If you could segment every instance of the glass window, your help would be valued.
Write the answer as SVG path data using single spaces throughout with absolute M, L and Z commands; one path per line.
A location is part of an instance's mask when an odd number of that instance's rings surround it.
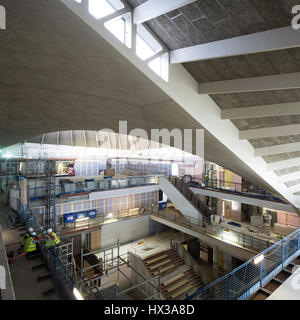
M 143 60 L 145 60 L 152 56 L 154 53 L 154 51 L 142 37 L 138 34 L 136 36 L 136 52 L 137 56 L 141 58 Z
M 106 23 L 105 26 L 111 33 L 123 43 L 125 43 L 125 20 L 122 18 L 115 21 Z

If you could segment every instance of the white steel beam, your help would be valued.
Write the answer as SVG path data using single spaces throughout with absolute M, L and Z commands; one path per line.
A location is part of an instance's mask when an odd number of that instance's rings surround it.
M 297 167 L 295 166 L 300 166 L 300 157 L 296 157 L 298 158 L 293 158 L 281 161 L 279 161 L 271 163 L 268 164 L 268 170 L 278 170 L 288 168 Z
M 277 50 L 291 48 L 300 46 L 300 40 L 299 33 L 290 26 L 281 28 L 268 31 L 256 33 L 208 43 L 175 50 L 171 51 L 170 55 L 171 59 L 171 63 L 182 63 L 227 57 L 249 54 L 260 52 Z
M 221 119 L 237 119 L 256 118 L 260 117 L 279 116 L 296 115 L 300 114 L 300 102 L 296 102 L 292 103 L 288 103 L 276 104 L 256 106 L 250 107 L 236 108 L 226 109 L 221 111 Z
M 300 72 L 295 72 L 297 73 L 292 73 L 266 76 L 249 78 L 220 81 L 209 82 L 203 83 L 199 83 L 198 92 L 200 94 L 222 94 L 229 93 L 250 92 L 271 90 L 290 89 L 300 88 Z
M 300 192 L 300 184 L 295 185 L 290 187 L 288 187 L 289 192 L 293 194 Z
M 300 179 L 300 171 L 295 171 L 297 172 L 290 173 L 283 175 L 279 176 L 280 181 L 283 182 L 290 182 Z
M 255 129 L 245 130 L 241 130 L 239 133 L 239 137 L 241 140 L 250 139 L 266 138 L 271 137 L 287 136 L 300 134 L 300 124 L 295 124 L 291 125 L 281 126 Z
M 282 144 L 266 147 L 259 148 L 255 149 L 255 157 L 262 156 L 272 155 L 286 153 L 299 152 L 300 150 L 300 142 L 295 142 L 297 143 Z
M 148 0 L 134 9 L 133 12 L 133 22 L 136 24 L 140 24 L 144 22 L 148 21 L 159 16 L 189 4 L 194 2 L 197 0 Z

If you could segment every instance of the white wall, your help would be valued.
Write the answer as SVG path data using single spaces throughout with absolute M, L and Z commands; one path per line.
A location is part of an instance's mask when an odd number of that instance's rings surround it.
M 121 244 L 125 244 L 135 240 L 138 240 L 149 236 L 149 216 L 142 216 L 142 217 L 111 223 L 103 225 L 101 229 L 101 248 L 105 248 L 110 246 L 116 244 L 118 237 Z

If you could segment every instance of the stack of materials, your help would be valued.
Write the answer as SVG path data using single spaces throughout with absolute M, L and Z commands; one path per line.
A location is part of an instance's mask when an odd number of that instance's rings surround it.
M 258 228 L 262 228 L 264 224 L 263 217 L 263 216 L 256 215 L 252 215 L 251 218 L 251 225 Z

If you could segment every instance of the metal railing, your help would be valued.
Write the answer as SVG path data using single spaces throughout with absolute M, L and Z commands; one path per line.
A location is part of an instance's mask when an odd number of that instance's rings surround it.
M 85 300 L 96 300 L 98 298 L 93 288 L 89 287 L 84 279 L 77 273 L 73 255 L 73 241 L 65 236 L 60 237 L 61 243 L 58 247 L 53 247 L 47 248 L 44 244 L 43 239 L 40 244 L 43 261 L 47 266 L 52 278 L 53 283 L 59 295 L 63 298 L 69 300 L 75 300 L 75 297 L 73 293 L 74 288 L 78 288 Z M 40 220 L 35 216 L 25 212 L 25 220 L 27 227 L 31 226 L 37 231 L 41 230 L 42 224 Z
M 247 250 L 255 252 L 260 252 L 264 250 L 274 244 L 272 242 L 251 236 L 244 233 L 232 230 L 219 225 L 213 224 L 205 226 L 202 226 L 201 220 L 200 220 L 186 216 L 180 216 L 174 212 L 175 213 L 171 213 L 164 211 L 154 211 L 150 214 L 158 217 L 182 226 L 192 230 L 206 235 L 223 241 Z
M 153 277 L 148 270 L 140 256 L 137 255 L 131 252 L 130 252 L 129 256 L 129 260 L 131 265 L 135 271 L 136 272 L 132 274 L 136 278 L 135 280 L 136 282 L 140 287 L 147 298 L 148 299 L 150 299 L 165 300 L 164 296 L 161 294 L 160 285 L 161 285 L 160 280 L 161 277 L 160 272 L 157 276 Z
M 193 193 L 190 189 L 184 182 L 184 181 L 174 176 L 169 176 L 168 178 L 169 180 L 182 194 L 198 211 L 202 216 L 204 225 L 205 224 L 210 224 L 210 216 L 214 214 L 214 212 L 206 205 L 200 199 L 197 195 Z
M 203 179 L 196 178 L 189 175 L 183 177 L 185 184 L 190 187 L 214 189 L 215 190 L 227 192 L 233 192 L 248 197 L 259 198 L 263 200 L 276 201 L 274 202 L 286 203 L 278 198 L 261 188 L 257 186 L 252 184 L 248 184 L 232 182 L 227 181 L 218 179 L 209 179 L 201 178 Z
M 135 187 L 140 186 L 153 185 L 158 184 L 158 175 L 153 175 L 149 176 L 140 176 L 121 178 L 106 179 L 102 179 L 94 181 L 85 182 L 85 181 L 76 182 L 72 183 L 64 184 L 64 186 L 60 184 L 55 186 L 55 191 L 57 196 L 64 195 L 69 195 L 88 192 L 102 191 L 118 189 Z M 40 186 L 42 187 L 29 188 L 29 195 L 30 199 L 40 198 L 45 196 L 47 188 L 46 186 Z
M 192 256 L 183 246 L 181 242 L 176 240 L 171 240 L 171 247 L 175 249 L 178 255 L 184 261 L 185 265 L 189 266 L 202 282 L 204 285 L 208 285 L 211 282 L 209 278 L 201 268 L 197 262 Z
M 243 300 L 248 298 L 260 288 L 264 286 L 274 277 L 296 258 L 300 255 L 300 228 L 294 232 L 262 252 L 252 259 L 235 269 L 231 272 L 213 282 L 207 286 L 199 290 L 187 298 L 189 300 L 195 299 L 200 300 Z M 262 261 L 256 264 L 254 262 L 258 257 L 262 259 Z
M 58 228 L 66 230 L 82 228 L 88 228 L 102 225 L 103 224 L 114 222 L 140 217 L 144 215 L 148 215 L 153 210 L 151 206 L 143 208 L 130 209 L 120 210 L 112 213 L 106 214 L 100 214 L 98 215 L 94 218 L 86 220 L 69 223 L 64 223 L 64 221 L 61 222 L 61 224 Z M 62 221 L 64 218 L 62 215 Z

